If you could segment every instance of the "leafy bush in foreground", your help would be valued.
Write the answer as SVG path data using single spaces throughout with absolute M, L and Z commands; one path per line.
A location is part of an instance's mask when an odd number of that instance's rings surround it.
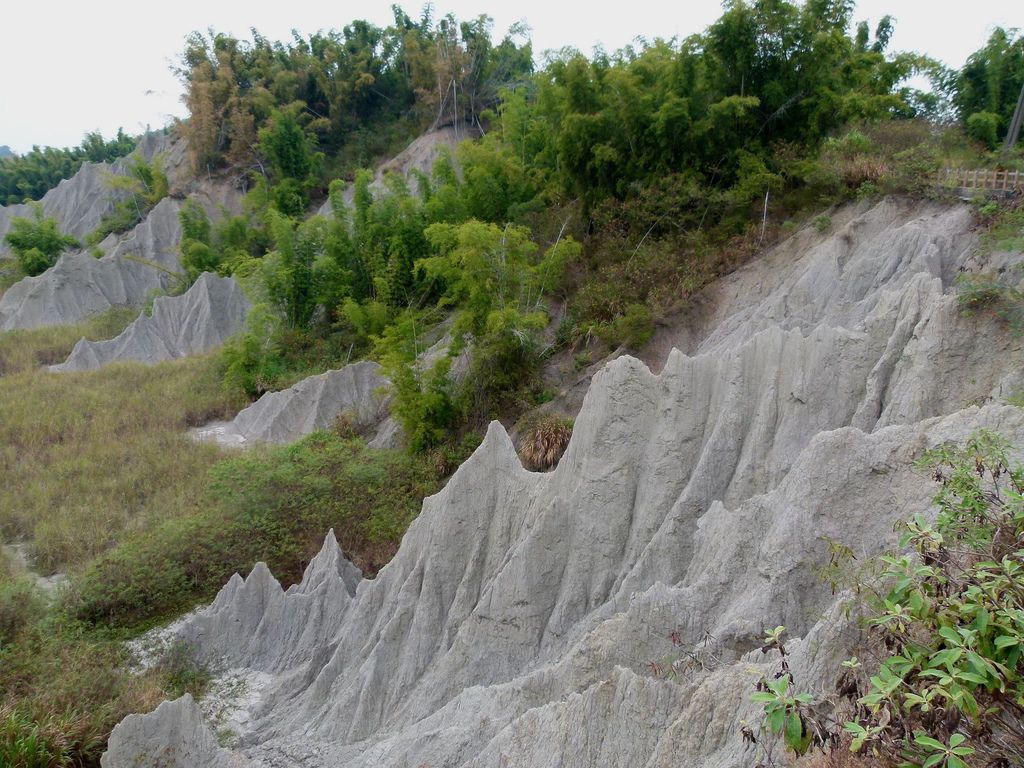
M 966 765 L 1012 765 L 1024 754 L 1024 481 L 1024 467 L 1009 460 L 1010 446 L 996 435 L 984 431 L 972 437 L 965 446 L 943 446 L 924 455 L 921 466 L 932 471 L 941 488 L 933 501 L 940 511 L 933 526 L 920 514 L 908 523 L 900 544 L 913 554 L 882 557 L 890 587 L 871 623 L 878 639 L 890 652 L 859 702 L 862 709 L 846 729 L 854 735 L 854 748 L 868 748 L 892 760 L 930 767 L 962 768 Z
M 796 690 L 779 627 L 768 633 L 764 650 L 780 653 L 782 669 L 771 679 L 762 679 L 752 699 L 764 705 L 765 719 L 759 736 L 746 726 L 743 737 L 763 752 L 765 765 L 782 765 L 784 758 L 773 753 L 777 744 L 800 756 L 816 745 L 826 754 L 845 745 L 867 763 L 927 768 L 958 768 L 1019 765 L 1024 746 L 1024 468 L 1009 459 L 1011 447 L 996 434 L 982 430 L 961 446 L 947 445 L 927 452 L 918 463 L 941 485 L 933 501 L 939 512 L 933 525 L 920 513 L 905 524 L 899 553 L 875 558 L 864 573 L 879 565 L 884 593 L 877 592 L 878 579 L 857 577 L 858 611 L 865 611 L 872 638 L 860 648 L 866 659 L 850 658 L 837 678 L 836 697 L 819 701 Z

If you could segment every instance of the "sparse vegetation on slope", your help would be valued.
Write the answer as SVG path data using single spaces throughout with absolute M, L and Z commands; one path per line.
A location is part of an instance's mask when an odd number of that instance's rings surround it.
M 95 246 L 109 234 L 126 232 L 143 220 L 156 204 L 168 194 L 169 188 L 168 179 L 162 167 L 164 159 L 160 154 L 148 160 L 137 156 L 130 158 L 126 165 L 127 174 L 109 174 L 106 181 L 111 193 L 123 193 L 125 198 L 114 203 L 113 211 L 103 217 L 98 228 L 85 237 L 86 245 Z
M 64 356 L 78 336 L 112 336 L 130 317 L 116 312 L 85 325 L 0 335 L 0 470 L 0 536 L 25 539 L 40 571 L 70 569 L 71 589 L 53 606 L 12 573 L 0 578 L 0 762 L 95 765 L 112 723 L 204 678 L 181 657 L 144 677 L 129 676 L 117 638 L 209 598 L 235 570 L 244 574 L 261 559 L 286 583 L 296 580 L 329 526 L 335 528 L 346 554 L 370 576 L 388 561 L 421 504 L 474 446 L 479 429 L 491 417 L 515 418 L 545 397 L 538 374 L 556 349 L 578 354 L 581 364 L 620 346 L 641 349 L 661 322 L 707 285 L 831 203 L 891 193 L 933 195 L 932 174 L 942 166 L 988 162 L 983 146 L 966 140 L 963 129 L 990 146 L 1005 120 L 1019 42 L 996 39 L 959 77 L 961 126 L 941 129 L 924 120 L 942 111 L 938 98 L 902 87 L 906 75 L 935 68 L 921 56 L 887 54 L 892 19 L 851 28 L 851 4 L 780 2 L 728 3 L 721 19 L 700 35 L 587 57 L 564 50 L 535 74 L 530 47 L 517 30 L 495 45 L 486 16 L 466 23 L 395 13 L 395 24 L 383 29 L 363 22 L 279 45 L 256 35 L 251 44 L 217 33 L 189 36 L 179 71 L 192 117 L 181 125 L 197 172 L 230 173 L 250 187 L 245 214 L 212 226 L 196 203 L 182 208 L 182 264 L 190 279 L 209 269 L 244 280 L 261 303 L 248 329 L 218 355 L 150 367 L 126 365 L 56 378 L 35 369 Z M 411 452 L 374 452 L 348 434 L 317 433 L 295 445 L 228 457 L 185 439 L 184 428 L 232 412 L 242 400 L 368 354 L 380 358 L 395 385 L 394 415 L 403 423 Z M 487 135 L 440 156 L 431 173 L 376 181 L 364 167 L 432 124 Z M 129 193 L 89 242 L 131 227 L 169 190 L 158 161 L 137 161 L 116 184 Z M 571 435 L 571 422 L 546 417 L 526 429 L 523 462 L 540 471 L 556 463 Z M 432 367 L 416 361 L 442 320 L 450 321 L 452 344 Z M 965 285 L 965 305 L 979 307 L 1019 296 Z M 783 689 L 782 723 L 801 723 L 793 691 Z M 567 309 L 558 329 L 549 328 L 552 298 Z M 455 356 L 468 350 L 467 372 L 451 376 Z M 333 216 L 306 218 L 326 195 Z M 821 213 L 812 225 L 825 236 L 833 219 Z M 19 196 L 3 187 L 10 161 L 0 161 L 0 193 Z M 56 257 L 40 249 L 32 270 Z

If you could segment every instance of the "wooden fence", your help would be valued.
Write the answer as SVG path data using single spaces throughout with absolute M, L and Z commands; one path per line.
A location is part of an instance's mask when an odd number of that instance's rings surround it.
M 977 191 L 986 191 L 1011 194 L 1017 192 L 1024 192 L 1024 173 L 1019 171 L 980 169 L 955 169 L 947 168 L 938 172 L 937 181 L 939 185 L 962 190 Z

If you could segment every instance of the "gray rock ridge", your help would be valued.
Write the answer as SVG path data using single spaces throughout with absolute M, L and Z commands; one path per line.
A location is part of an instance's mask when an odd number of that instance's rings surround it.
M 171 161 L 184 149 L 184 143 L 163 132 L 153 132 L 143 136 L 134 152 L 111 163 L 84 163 L 75 175 L 62 181 L 39 200 L 45 216 L 55 218 L 62 232 L 80 239 L 98 227 L 103 216 L 111 212 L 118 195 L 107 187 L 106 179 L 109 174 L 123 175 L 133 157 L 140 156 L 148 160 L 161 153 L 166 153 L 166 158 Z M 0 252 L 6 248 L 2 243 L 2 236 L 7 233 L 14 218 L 32 216 L 32 204 L 17 204 L 9 206 L 0 206 Z
M 101 768 L 124 768 L 145 764 L 154 757 L 148 750 L 152 743 L 164 744 L 163 756 L 156 757 L 161 768 L 233 768 L 245 763 L 219 747 L 217 740 L 205 725 L 199 709 L 189 693 L 172 702 L 164 702 L 150 715 L 129 717 L 115 728 L 110 737 L 108 751 L 101 759 Z
M 173 297 L 159 297 L 154 300 L 152 314 L 148 316 L 143 314 L 114 339 L 102 341 L 79 340 L 64 363 L 48 367 L 53 372 L 92 370 L 113 362 L 133 360 L 148 363 L 154 363 L 206 352 L 221 346 L 229 337 L 242 329 L 251 305 L 235 280 L 204 272 L 185 294 Z
M 209 608 L 183 627 L 179 637 L 195 649 L 201 660 L 217 668 L 249 667 L 256 659 L 261 671 L 279 671 L 296 665 L 324 647 L 337 631 L 362 575 L 342 554 L 332 529 L 327 535 L 320 551 L 309 563 L 299 584 L 283 589 L 264 563 L 259 563 L 245 579 L 236 574 L 225 585 Z M 287 638 L 265 630 L 270 626 L 285 628 Z
M 73 323 L 116 306 L 141 306 L 152 293 L 167 290 L 172 284 L 172 273 L 181 270 L 176 253 L 181 231 L 178 218 L 179 202 L 166 197 L 131 231 L 120 237 L 110 236 L 101 243 L 107 254 L 98 260 L 86 250 L 64 253 L 54 266 L 39 276 L 24 278 L 7 290 L 0 299 L 0 331 Z
M 263 443 L 282 444 L 292 442 L 319 429 L 329 428 L 340 413 L 347 413 L 356 429 L 364 433 L 374 433 L 387 421 L 390 383 L 382 374 L 380 365 L 371 361 L 360 361 L 332 371 L 306 378 L 288 389 L 264 394 L 260 399 L 243 410 L 231 422 L 217 422 L 192 430 L 194 439 L 214 441 L 226 446 L 242 446 L 249 443 Z M 377 439 L 374 447 L 390 447 L 380 443 Z
M 110 235 L 99 244 L 105 255 L 98 259 L 86 250 L 64 253 L 54 266 L 39 276 L 24 278 L 9 288 L 0 298 L 0 331 L 76 323 L 96 313 L 118 306 L 142 306 L 153 294 L 168 290 L 178 278 L 181 269 L 178 250 L 181 234 L 178 213 L 182 204 L 179 200 L 168 197 L 160 201 L 141 223 L 123 235 Z M 225 197 L 198 193 L 196 198 L 214 218 L 220 214 L 220 200 Z M 235 193 L 229 193 L 228 198 L 238 197 Z
M 814 573 L 828 558 L 828 539 L 842 541 L 861 558 L 893 542 L 892 523 L 928 506 L 934 488 L 912 465 L 921 451 L 987 426 L 1020 444 L 1024 437 L 1024 411 L 996 401 L 1020 367 L 1020 343 L 987 318 L 960 316 L 950 281 L 974 259 L 966 209 L 887 202 L 843 210 L 830 237 L 807 233 L 710 289 L 704 324 L 655 371 L 633 357 L 615 359 L 593 378 L 565 455 L 550 474 L 524 470 L 503 427 L 492 424 L 483 443 L 437 495 L 427 499 L 392 562 L 320 611 L 322 635 L 303 626 L 298 653 L 285 660 L 274 644 L 288 643 L 296 629 L 280 621 L 258 621 L 239 664 L 276 675 L 251 712 L 251 725 L 232 755 L 252 766 L 404 765 L 469 766 L 656 766 L 676 764 L 682 753 L 693 766 L 748 765 L 739 733 L 740 719 L 755 720 L 749 696 L 758 671 L 772 664 L 754 650 L 764 627 L 785 624 L 794 638 L 792 663 L 804 687 L 827 687 L 847 644 L 838 601 Z M 182 628 L 203 654 L 219 655 L 236 616 L 262 616 L 280 600 L 262 572 L 248 591 L 241 580 Z M 669 680 L 652 675 L 648 663 L 671 654 L 670 632 L 693 644 L 709 633 L 721 644 L 724 665 Z M 149 726 L 131 720 L 140 744 Z M 166 742 L 150 740 L 153 755 Z

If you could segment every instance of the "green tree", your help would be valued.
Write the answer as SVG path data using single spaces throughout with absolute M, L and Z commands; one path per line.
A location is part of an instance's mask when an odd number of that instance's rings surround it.
M 993 146 L 1005 136 L 1024 83 L 1024 37 L 1015 30 L 1006 30 L 998 26 L 991 34 L 985 45 L 970 56 L 962 69 L 946 87 L 953 92 L 952 101 L 961 119 L 976 137 Z M 990 140 L 993 130 L 997 140 Z
M 267 126 L 259 131 L 259 151 L 266 157 L 270 167 L 272 184 L 271 197 L 274 207 L 284 215 L 296 218 L 304 217 L 309 201 L 309 191 L 315 181 L 315 172 L 323 156 L 317 152 L 315 136 L 304 127 L 300 116 L 301 104 L 293 103 L 285 108 L 273 111 Z
M 289 325 L 294 328 L 308 327 L 316 310 L 318 292 L 316 262 L 323 255 L 328 226 L 322 217 L 316 217 L 300 224 L 275 210 L 268 213 L 268 225 L 274 249 L 262 259 L 261 269 L 269 297 Z

